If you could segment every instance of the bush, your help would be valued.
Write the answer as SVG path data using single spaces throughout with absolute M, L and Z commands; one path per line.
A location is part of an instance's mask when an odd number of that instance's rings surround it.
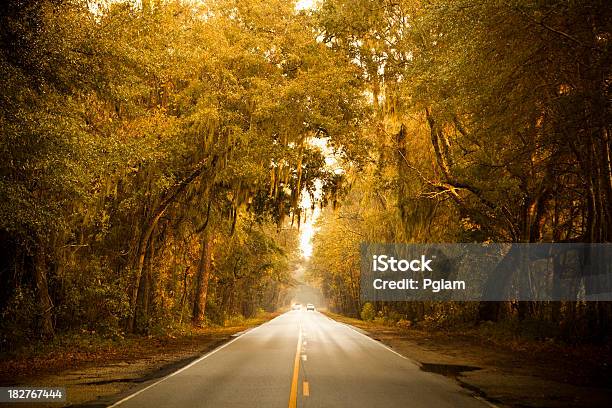
M 409 320 L 403 319 L 403 318 L 398 321 L 397 320 L 396 326 L 400 328 L 406 329 L 411 327 L 412 326 L 412 322 Z
M 403 315 L 393 310 L 388 310 L 386 314 L 386 316 L 387 324 L 392 325 L 394 325 L 404 317 Z
M 376 312 L 374 306 L 370 303 L 368 302 L 363 305 L 360 315 L 362 320 L 367 321 L 372 321 L 376 315 Z
M 387 325 L 387 321 L 385 317 L 381 316 L 377 316 L 372 320 L 376 325 L 385 326 Z
M 246 320 L 244 316 L 240 314 L 234 314 L 225 319 L 224 326 L 227 327 L 242 326 L 246 324 Z

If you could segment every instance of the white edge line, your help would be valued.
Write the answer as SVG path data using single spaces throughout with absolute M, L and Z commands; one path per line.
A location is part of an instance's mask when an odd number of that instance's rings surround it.
M 417 361 L 411 359 L 403 355 L 392 349 L 388 346 L 384 344 L 380 341 L 376 340 L 369 336 L 357 330 L 353 327 L 351 325 L 333 320 L 342 325 L 368 339 L 377 344 L 396 355 L 402 358 L 411 362 L 421 368 L 421 364 Z M 472 394 L 472 397 L 489 406 L 492 408 L 501 408 L 496 405 L 477 395 Z
M 499 408 L 498 406 L 488 401 L 484 398 L 476 395 L 472 396 L 476 399 L 489 406 L 492 408 Z
M 262 324 L 251 329 L 248 329 L 240 335 L 225 343 L 210 351 L 204 355 L 193 361 L 187 365 L 175 371 L 153 383 L 129 395 L 109 406 L 106 408 L 112 408 L 117 406 L 127 401 L 149 389 L 157 385 L 179 373 L 189 368 L 207 358 L 231 344 L 246 335 L 254 331 L 283 315 L 280 315 Z
M 409 358 L 401 354 L 379 341 L 374 339 L 371 337 L 355 329 L 355 328 L 348 324 L 336 321 L 338 323 L 357 333 L 375 343 L 396 355 L 402 358 L 411 362 L 420 367 L 420 364 L 416 361 Z

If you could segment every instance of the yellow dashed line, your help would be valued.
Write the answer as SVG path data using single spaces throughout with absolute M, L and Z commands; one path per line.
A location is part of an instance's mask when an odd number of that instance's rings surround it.
M 288 408 L 297 408 L 298 379 L 299 375 L 300 356 L 302 341 L 302 329 L 300 325 L 297 344 L 297 348 L 294 361 L 294 365 L 292 382 L 291 387 Z

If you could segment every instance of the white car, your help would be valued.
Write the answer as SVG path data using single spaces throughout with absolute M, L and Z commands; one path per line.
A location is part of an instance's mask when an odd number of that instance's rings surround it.
M 315 311 L 315 306 L 313 304 L 309 303 L 308 305 L 307 303 L 306 310 L 309 311 Z
M 294 305 L 293 303 L 292 310 L 301 310 L 302 306 L 300 303 L 295 303 Z

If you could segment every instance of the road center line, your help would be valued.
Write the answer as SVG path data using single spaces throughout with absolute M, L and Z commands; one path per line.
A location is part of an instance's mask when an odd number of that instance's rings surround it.
M 300 323 L 296 352 L 294 362 L 293 376 L 292 380 L 288 408 L 297 408 L 298 381 L 301 349 L 302 341 L 302 328 Z
M 303 384 L 303 396 L 308 397 L 309 395 L 309 383 L 306 381 L 304 381 Z

